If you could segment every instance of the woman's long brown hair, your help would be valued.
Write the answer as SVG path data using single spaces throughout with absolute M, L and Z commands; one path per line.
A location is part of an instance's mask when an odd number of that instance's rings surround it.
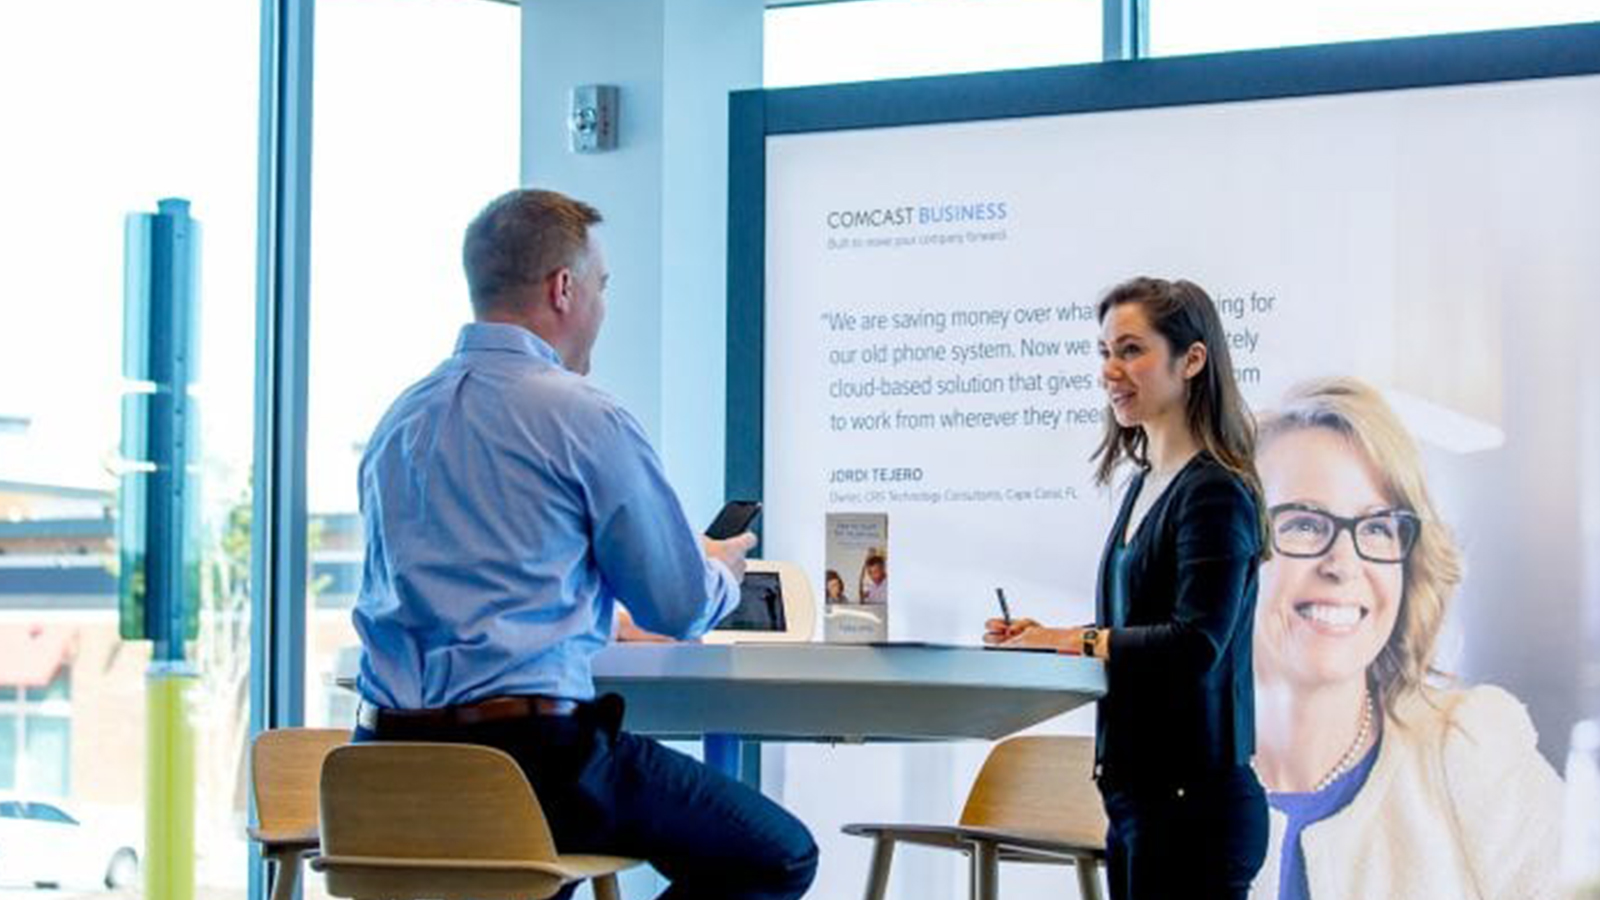
M 1204 450 L 1243 481 L 1256 503 L 1262 560 L 1271 555 L 1271 542 L 1263 489 L 1255 464 L 1256 426 L 1237 386 L 1225 333 L 1213 301 L 1201 287 L 1190 281 L 1137 277 L 1116 286 L 1098 303 L 1097 318 L 1102 323 L 1112 308 L 1129 303 L 1139 303 L 1152 326 L 1166 341 L 1175 365 L 1192 345 L 1198 342 L 1206 348 L 1206 364 L 1188 383 L 1186 394 L 1186 419 L 1192 435 Z M 1107 485 L 1124 459 L 1147 469 L 1148 437 L 1142 427 L 1122 427 L 1107 404 L 1103 438 L 1090 460 L 1096 461 L 1096 484 Z

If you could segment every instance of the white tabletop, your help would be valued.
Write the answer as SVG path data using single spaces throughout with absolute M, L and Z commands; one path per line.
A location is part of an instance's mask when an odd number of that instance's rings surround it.
M 1103 696 L 1106 678 L 1100 661 L 1053 654 L 923 645 L 866 646 L 805 644 L 616 644 L 594 658 L 596 691 L 620 693 L 627 702 L 626 730 L 661 737 L 693 737 L 716 733 L 785 741 L 890 741 L 1000 738 Z

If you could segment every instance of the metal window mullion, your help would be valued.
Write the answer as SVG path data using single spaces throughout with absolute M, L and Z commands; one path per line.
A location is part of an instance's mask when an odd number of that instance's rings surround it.
M 1143 59 L 1149 55 L 1149 0 L 1103 0 L 1103 60 L 1108 61 Z
M 306 452 L 312 77 L 314 0 L 262 0 L 258 175 L 256 377 L 254 427 L 250 699 L 250 736 L 264 729 L 304 724 L 307 618 Z M 256 845 L 252 845 L 248 886 L 251 900 L 265 897 L 265 868 Z
M 312 29 L 314 0 L 264 0 L 260 186 L 259 198 L 256 435 L 252 572 L 254 613 L 252 679 L 255 687 L 252 722 L 256 729 L 303 723 L 304 643 L 306 632 L 306 385 L 309 246 Z
M 306 632 L 306 428 L 311 120 L 311 85 L 313 0 L 264 0 L 263 65 L 258 256 L 256 435 L 252 572 L 254 613 L 252 675 L 256 687 L 252 723 L 259 728 L 303 723 L 304 643 Z

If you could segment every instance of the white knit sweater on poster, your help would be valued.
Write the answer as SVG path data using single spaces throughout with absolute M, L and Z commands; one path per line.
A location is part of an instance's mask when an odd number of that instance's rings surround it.
M 1522 704 L 1499 687 L 1481 686 L 1465 690 L 1433 690 L 1409 695 L 1397 704 L 1396 717 L 1386 719 L 1378 756 L 1364 786 L 1347 807 L 1302 831 L 1310 898 L 1318 900 L 1553 900 L 1558 896 L 1561 782 L 1551 765 L 1537 752 L 1535 731 Z M 1286 829 L 1286 817 L 1272 809 L 1268 856 L 1252 890 L 1252 900 L 1277 900 L 1280 853 Z

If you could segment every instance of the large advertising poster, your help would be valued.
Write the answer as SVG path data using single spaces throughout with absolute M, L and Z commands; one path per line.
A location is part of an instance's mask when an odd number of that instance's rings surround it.
M 1358 800 L 1305 836 L 1311 897 L 1556 897 L 1563 769 L 1578 721 L 1595 715 L 1600 623 L 1600 361 L 1600 77 L 1576 78 L 773 137 L 767 143 L 765 554 L 798 562 L 820 583 L 826 570 L 825 521 L 839 514 L 885 514 L 894 524 L 895 602 L 890 639 L 975 643 L 1002 587 L 1015 613 L 1062 625 L 1091 620 L 1097 558 L 1120 491 L 1095 488 L 1089 459 L 1104 426 L 1094 303 L 1108 288 L 1136 274 L 1190 279 L 1207 288 L 1223 315 L 1241 387 L 1265 425 L 1261 464 L 1270 503 L 1315 507 L 1302 529 L 1369 529 L 1359 554 L 1278 558 L 1264 569 L 1257 623 L 1260 769 L 1291 794 L 1311 761 L 1332 752 L 1303 726 L 1319 697 L 1341 685 L 1366 686 L 1378 707 L 1382 749 Z M 981 748 L 787 750 L 781 771 L 787 784 L 828 783 L 839 791 L 785 793 L 825 842 L 819 897 L 856 892 L 867 848 L 829 835 L 837 821 L 937 815 L 960 802 Z M 897 879 L 904 896 L 953 897 L 963 880 L 943 862 L 911 859 Z M 1413 516 L 1417 532 L 1395 556 L 1374 549 L 1389 510 Z M 1055 877 L 1008 874 L 1008 895 L 1046 896 Z M 1077 714 L 1049 728 L 1086 732 L 1092 719 Z M 1261 895 L 1277 896 L 1270 861 Z

